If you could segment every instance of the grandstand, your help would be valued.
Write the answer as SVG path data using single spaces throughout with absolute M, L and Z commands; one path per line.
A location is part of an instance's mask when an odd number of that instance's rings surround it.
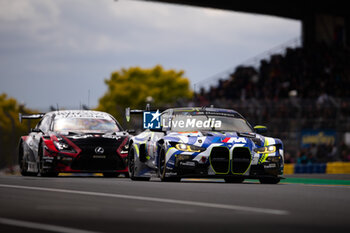
M 286 145 L 287 157 L 287 162 L 298 162 L 302 163 L 336 161 L 349 161 L 349 149 L 344 138 L 350 130 L 349 117 L 350 92 L 347 87 L 350 81 L 349 70 L 350 53 L 347 49 L 327 46 L 322 43 L 311 48 L 302 48 L 286 49 L 285 55 L 271 55 L 270 59 L 262 60 L 259 67 L 249 66 L 240 66 L 226 79 L 220 79 L 215 86 L 211 86 L 208 90 L 202 89 L 196 94 L 195 101 L 196 105 L 208 105 L 212 104 L 218 107 L 233 108 L 245 115 L 249 121 L 255 124 L 267 124 L 272 135 L 282 138 Z M 315 135 L 310 143 L 302 143 L 303 136 L 312 131 Z M 326 132 L 332 134 L 333 140 L 324 140 L 327 136 Z
M 145 0 L 150 1 L 177 4 L 204 7 L 226 10 L 258 14 L 270 15 L 275 16 L 299 20 L 302 22 L 302 37 L 303 47 L 308 47 L 320 42 L 326 42 L 328 45 L 333 44 L 350 44 L 350 19 L 346 5 L 346 2 L 336 1 L 331 2 L 329 1 L 316 2 L 311 1 L 297 2 L 269 1 L 254 1 L 250 0 L 242 1 L 225 1 L 221 0 L 217 1 L 213 0 Z

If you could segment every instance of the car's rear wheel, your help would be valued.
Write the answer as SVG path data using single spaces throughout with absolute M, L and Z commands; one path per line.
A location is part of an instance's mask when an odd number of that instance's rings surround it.
M 33 176 L 34 174 L 35 173 L 28 172 L 28 165 L 26 159 L 24 158 L 24 154 L 22 142 L 19 147 L 19 149 L 18 160 L 20 168 L 20 172 L 22 176 Z
M 128 174 L 131 180 L 138 181 L 149 181 L 150 179 L 150 177 L 137 177 L 135 176 L 136 172 L 136 167 L 135 163 L 136 157 L 135 150 L 133 146 L 132 145 L 129 151 L 128 158 L 128 170 L 129 170 Z
M 162 182 L 180 182 L 181 180 L 181 178 L 179 177 L 167 177 L 166 174 L 166 151 L 163 147 L 160 151 L 159 162 L 159 170 L 160 178 Z
M 244 180 L 244 178 L 238 177 L 228 177 L 224 178 L 225 182 L 228 183 L 242 183 Z
M 265 178 L 260 178 L 259 180 L 261 184 L 278 184 L 280 182 L 280 178 L 278 177 L 263 177 Z

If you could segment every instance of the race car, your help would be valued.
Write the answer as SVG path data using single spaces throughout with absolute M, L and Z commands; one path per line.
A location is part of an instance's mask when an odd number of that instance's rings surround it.
M 60 173 L 102 173 L 106 177 L 116 177 L 122 173 L 128 175 L 126 159 L 128 151 L 127 149 L 129 137 L 128 132 L 123 130 L 117 120 L 107 113 L 97 111 L 83 110 L 66 110 L 62 111 L 54 111 L 46 113 L 27 115 L 19 114 L 20 122 L 23 119 L 41 119 L 34 129 L 26 136 L 20 138 L 18 150 L 18 159 L 22 176 L 35 176 L 39 174 L 42 176 L 56 176 Z
M 222 178 L 229 183 L 240 183 L 247 179 L 258 179 L 260 183 L 277 184 L 282 179 L 284 165 L 283 144 L 280 139 L 260 135 L 267 132 L 267 127 L 261 126 L 252 127 L 241 114 L 233 110 L 216 108 L 179 108 L 167 109 L 161 113 L 149 111 L 127 109 L 126 116 L 128 121 L 131 113 L 143 113 L 145 127 L 151 126 L 139 134 L 130 138 L 129 145 L 128 159 L 129 175 L 132 180 L 143 180 L 147 181 L 154 176 L 160 177 L 161 181 L 172 181 L 177 182 L 184 178 Z M 146 124 L 145 118 L 151 115 Z

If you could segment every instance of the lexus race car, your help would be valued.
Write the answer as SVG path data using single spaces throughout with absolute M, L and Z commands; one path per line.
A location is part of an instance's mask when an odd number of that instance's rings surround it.
M 44 114 L 22 115 L 19 116 L 20 120 L 25 119 L 38 119 L 42 118 L 35 128 L 26 136 L 21 137 L 19 143 L 19 163 L 22 176 L 35 176 L 39 174 L 42 176 L 56 176 L 60 173 L 66 173 L 87 172 L 92 173 L 96 172 L 101 173 L 107 177 L 117 177 L 120 173 L 128 174 L 126 161 L 127 153 L 127 144 L 129 139 L 129 135 L 112 116 L 104 112 L 81 110 L 63 111 L 55 111 Z
M 148 124 L 149 128 L 137 135 L 132 137 L 129 142 L 128 164 L 129 170 L 129 175 L 132 180 L 148 180 L 153 176 L 158 176 L 163 181 L 178 181 L 182 178 L 221 178 L 230 183 L 240 183 L 247 179 L 259 179 L 260 183 L 277 184 L 282 177 L 284 165 L 283 150 L 283 144 L 281 140 L 260 135 L 268 130 L 263 126 L 252 127 L 238 112 L 233 110 L 214 108 L 176 108 L 164 110 L 162 113 L 127 109 L 127 119 L 131 119 L 129 113 L 143 113 L 145 125 L 145 114 L 151 114 Z

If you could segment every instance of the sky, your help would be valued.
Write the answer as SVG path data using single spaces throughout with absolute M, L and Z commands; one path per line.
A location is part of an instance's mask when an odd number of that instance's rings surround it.
M 30 108 L 39 109 L 46 109 L 51 105 L 63 108 L 78 108 L 82 103 L 94 108 L 107 90 L 104 80 L 114 71 L 134 66 L 149 68 L 159 64 L 166 69 L 185 70 L 185 75 L 191 82 L 191 88 L 197 88 L 208 83 L 210 77 L 233 68 L 251 58 L 292 39 L 300 37 L 301 25 L 300 21 L 275 17 L 203 8 L 133 0 L 51 0 L 0 0 L 0 94 L 4 93 Z

